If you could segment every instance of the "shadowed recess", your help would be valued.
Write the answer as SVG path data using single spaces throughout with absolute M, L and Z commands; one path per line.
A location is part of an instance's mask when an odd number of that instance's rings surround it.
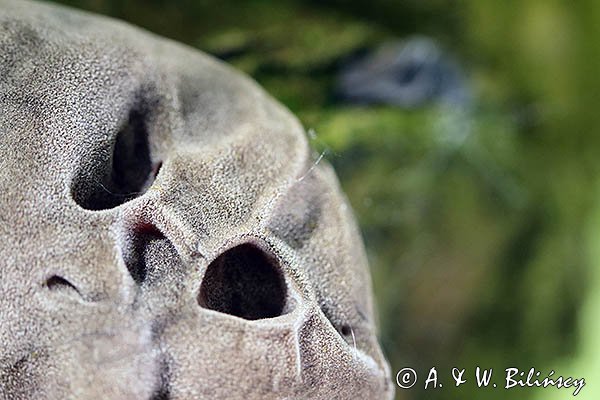
M 76 202 L 85 209 L 94 210 L 101 210 L 113 208 L 122 204 L 143 194 L 153 182 L 161 167 L 161 161 L 153 164 L 151 158 L 147 127 L 147 114 L 137 108 L 131 111 L 127 121 L 119 131 L 115 138 L 107 160 L 100 160 L 92 168 L 96 169 L 93 173 L 81 174 L 73 190 L 73 196 Z
M 53 275 L 47 279 L 45 283 L 48 289 L 52 291 L 70 291 L 75 293 L 81 296 L 81 294 L 76 286 L 66 279 L 57 275 Z
M 201 285 L 198 301 L 201 306 L 213 310 L 250 320 L 269 318 L 280 316 L 284 310 L 286 295 L 286 287 L 280 268 L 273 258 L 257 247 L 250 244 L 242 244 L 227 251 L 214 260 L 208 267 L 203 281 Z
M 149 400 L 167 400 L 171 399 L 170 388 L 169 386 L 170 374 L 169 366 L 166 360 L 162 360 L 161 364 L 160 369 L 158 384 Z
M 165 240 L 165 236 L 153 225 L 149 224 L 143 224 L 136 227 L 131 237 L 128 250 L 124 255 L 124 259 L 130 274 L 137 284 L 141 284 L 145 281 L 148 274 L 148 269 L 146 257 L 148 247 L 153 241 Z

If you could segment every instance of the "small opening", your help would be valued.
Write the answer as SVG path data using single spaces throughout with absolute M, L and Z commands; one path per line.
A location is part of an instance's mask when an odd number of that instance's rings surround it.
M 334 312 L 332 307 L 326 302 L 321 302 L 321 308 L 325 316 L 332 326 L 345 341 L 351 344 L 355 343 L 354 331 L 347 319 L 342 317 L 339 313 Z
M 350 336 L 352 332 L 351 327 L 348 325 L 342 325 L 340 329 L 340 333 L 344 336 Z
M 154 225 L 148 224 L 141 224 L 135 228 L 129 242 L 128 250 L 124 255 L 125 262 L 130 274 L 136 283 L 140 285 L 145 281 L 148 274 L 148 269 L 146 257 L 148 247 L 152 242 L 165 239 L 165 237 Z
M 107 159 L 98 161 L 91 170 L 87 169 L 75 186 L 73 192 L 74 199 L 83 207 L 90 210 L 101 210 L 113 208 L 141 195 L 149 188 L 161 168 L 161 162 L 152 163 L 148 138 L 146 113 L 134 109 L 130 114 L 128 120 L 116 135 Z
M 273 258 L 254 245 L 248 244 L 242 244 L 223 253 L 208 266 L 204 279 L 201 285 L 198 301 L 202 307 L 250 320 L 278 317 L 283 314 L 286 296 L 286 288 L 284 279 L 279 267 Z
M 72 291 L 78 294 L 81 294 L 75 285 L 74 285 L 66 279 L 57 275 L 53 275 L 47 279 L 45 284 L 49 290 L 54 291 Z

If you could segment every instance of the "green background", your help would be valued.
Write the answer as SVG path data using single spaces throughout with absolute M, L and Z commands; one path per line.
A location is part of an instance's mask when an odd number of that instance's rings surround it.
M 600 2 L 593 0 L 567 1 L 545 0 L 430 0 L 312 1 L 170 1 L 66 0 L 62 3 L 120 18 L 219 56 L 249 74 L 300 117 L 306 128 L 316 132 L 311 144 L 334 165 L 358 217 L 368 250 L 378 304 L 381 342 L 394 372 L 410 365 L 422 374 L 435 365 L 445 388 L 425 391 L 421 387 L 397 392 L 397 399 L 569 399 L 573 390 L 479 389 L 471 382 L 455 389 L 448 373 L 452 367 L 466 368 L 471 376 L 475 366 L 500 370 L 510 367 L 537 368 L 544 376 L 552 369 L 566 376 L 585 377 L 587 384 L 577 399 L 599 399 L 600 345 L 596 312 L 600 306 L 600 215 L 598 181 L 600 150 L 598 97 L 600 92 Z M 414 34 L 430 35 L 458 60 L 468 77 L 476 100 L 469 111 L 431 105 L 409 110 L 383 106 L 358 107 L 334 101 L 335 75 L 348 56 L 391 39 Z

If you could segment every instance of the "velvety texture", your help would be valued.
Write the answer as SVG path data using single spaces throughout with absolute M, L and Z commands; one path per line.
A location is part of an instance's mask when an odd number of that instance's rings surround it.
M 316 163 L 299 122 L 253 82 L 203 53 L 116 21 L 55 6 L 18 0 L 0 0 L 0 399 L 389 399 L 394 395 L 388 367 L 377 342 L 370 282 L 363 246 L 350 209 L 328 164 Z

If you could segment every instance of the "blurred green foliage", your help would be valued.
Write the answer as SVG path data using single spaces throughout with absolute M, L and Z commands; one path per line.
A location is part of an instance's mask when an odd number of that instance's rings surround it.
M 598 398 L 592 382 L 600 371 L 595 311 L 600 307 L 598 271 L 598 175 L 600 160 L 600 137 L 596 133 L 600 115 L 596 109 L 600 74 L 600 3 L 594 0 L 569 1 L 547 0 L 440 0 L 302 1 L 116 0 L 62 0 L 67 4 L 117 17 L 212 53 L 255 77 L 269 92 L 288 106 L 316 136 L 312 140 L 316 152 L 323 151 L 334 166 L 356 212 L 367 246 L 379 308 L 381 340 L 394 372 L 408 365 L 424 372 L 433 365 L 443 372 L 448 387 L 452 382 L 448 374 L 451 367 L 474 368 L 536 367 L 546 374 L 552 369 L 566 375 L 581 373 L 589 382 L 578 398 Z M 385 106 L 362 107 L 339 104 L 332 96 L 337 71 L 350 56 L 388 39 L 417 33 L 432 36 L 459 59 L 466 70 L 477 99 L 470 111 L 433 105 L 409 111 Z M 398 391 L 397 399 L 434 399 L 473 398 L 506 399 L 549 398 L 553 391 L 557 398 L 569 398 L 568 390 L 485 390 L 469 383 L 456 389 Z

